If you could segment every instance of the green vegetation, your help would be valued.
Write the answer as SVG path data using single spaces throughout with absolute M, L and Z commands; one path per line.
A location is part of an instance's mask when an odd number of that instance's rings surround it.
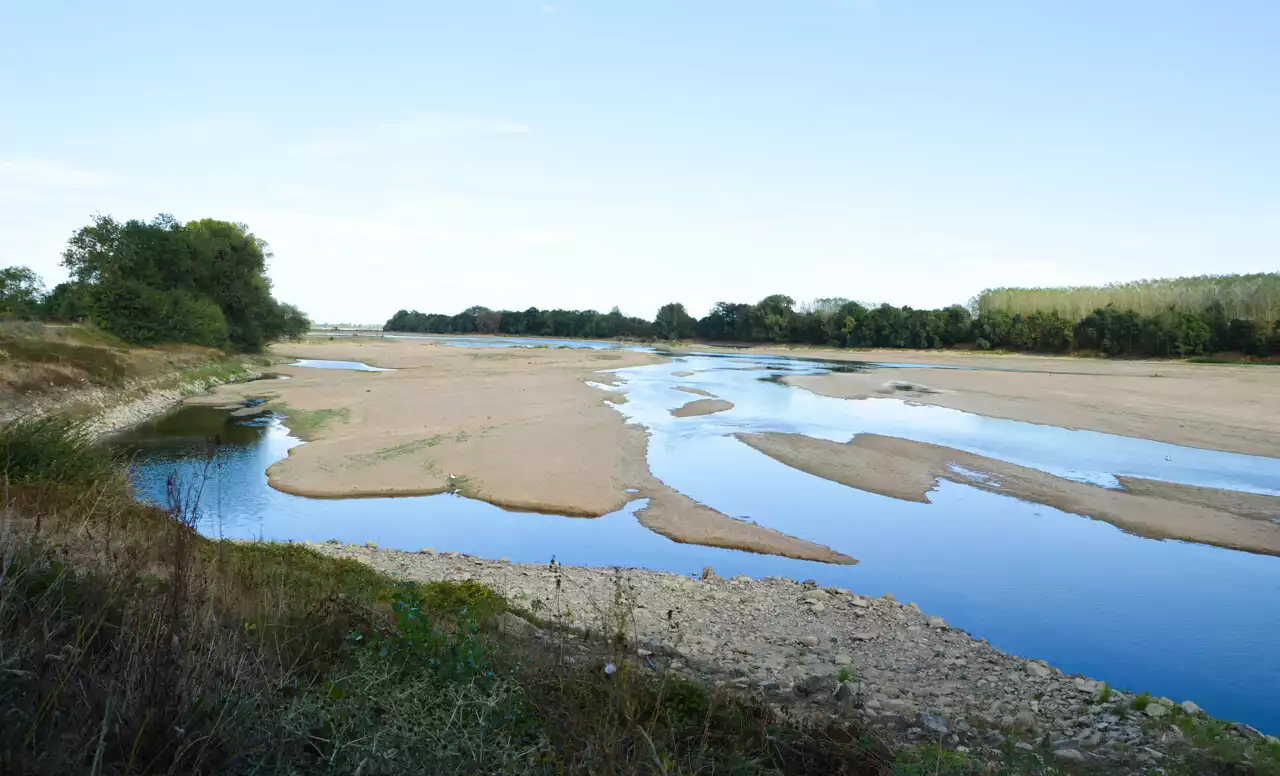
M 69 463 L 76 454 L 92 456 L 67 427 L 4 428 L 10 451 L 0 557 L 0 654 L 4 654 L 4 681 L 0 683 L 0 773 L 191 774 L 644 773 L 884 773 L 888 750 L 851 723 L 816 727 L 777 715 L 767 707 L 650 670 L 634 658 L 635 649 L 620 632 L 536 638 L 529 623 L 518 629 L 504 599 L 477 582 L 415 584 L 393 579 L 352 560 L 331 558 L 297 545 L 218 542 L 201 538 L 190 523 L 197 494 L 174 485 L 165 508 L 136 503 L 117 470 Z
M 1152 701 L 1151 697 L 1148 692 L 1144 692 L 1135 697 L 1132 703 L 1132 708 L 1136 711 L 1144 711 L 1149 706 Z
M 184 223 L 164 214 L 149 222 L 137 220 L 118 222 L 108 216 L 100 216 L 71 236 L 62 261 L 72 278 L 46 294 L 39 278 L 27 268 L 12 267 L 0 271 L 0 318 L 70 322 L 88 321 L 132 344 L 185 343 L 257 353 L 276 338 L 301 336 L 311 327 L 308 318 L 296 308 L 273 299 L 265 272 L 270 248 L 243 225 L 207 219 Z
M 933 310 L 864 304 L 841 298 L 824 298 L 802 306 L 785 295 L 771 295 L 754 304 L 720 302 L 703 318 L 694 322 L 680 303 L 664 304 L 652 323 L 614 311 L 605 316 L 595 311 L 496 311 L 476 306 L 455 316 L 399 311 L 384 325 L 384 330 L 456 334 L 479 333 L 522 334 L 561 337 L 632 337 L 672 340 L 694 337 L 708 342 L 793 344 L 855 348 L 968 348 L 1057 353 L 1081 351 L 1116 356 L 1193 357 L 1216 352 L 1237 352 L 1254 358 L 1280 354 L 1280 273 L 1140 282 L 1092 289 L 1002 289 L 985 292 L 967 307 L 959 305 Z
M 42 483 L 60 485 L 87 485 L 110 479 L 116 471 L 118 462 L 113 454 L 104 447 L 94 445 L 80 423 L 61 416 L 17 419 L 0 428 L 0 461 L 6 482 L 19 484 Z
M 1037 312 L 1058 314 L 1069 319 L 1080 319 L 1099 309 L 1108 307 L 1136 312 L 1141 316 L 1150 316 L 1169 310 L 1184 313 L 1199 313 L 1214 305 L 1221 305 L 1223 314 L 1230 320 L 1247 320 L 1269 326 L 1280 318 L 1280 273 L 1258 273 L 1245 275 L 1205 276 L 1145 280 L 1092 287 L 1050 288 L 1001 288 L 984 291 L 977 300 L 977 312 L 982 315 L 998 312 L 1027 315 Z
M 284 404 L 274 405 L 285 416 L 288 429 L 296 436 L 305 440 L 310 440 L 323 427 L 331 422 L 340 422 L 345 423 L 349 421 L 350 413 L 349 408 L 306 410 L 290 407 Z

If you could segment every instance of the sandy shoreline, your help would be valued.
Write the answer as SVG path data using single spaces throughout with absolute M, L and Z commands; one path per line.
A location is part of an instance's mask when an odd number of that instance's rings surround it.
M 854 563 L 854 559 L 823 546 L 715 512 L 668 488 L 649 473 L 645 453 L 647 438 L 643 426 L 627 424 L 608 402 L 620 396 L 589 386 L 587 381 L 607 382 L 597 371 L 657 362 L 663 357 L 646 353 L 581 349 L 461 348 L 420 340 L 354 340 L 276 345 L 272 352 L 281 357 L 357 361 L 394 370 L 377 372 L 281 367 L 290 380 L 227 386 L 190 401 L 214 406 L 260 396 L 286 416 L 286 425 L 308 441 L 267 470 L 271 486 L 296 495 L 326 498 L 423 495 L 452 491 L 506 508 L 584 517 L 604 516 L 641 497 L 650 501 L 637 515 L 643 525 L 674 540 L 835 563 Z
M 950 356 L 937 353 L 851 353 L 846 360 L 910 362 L 979 367 L 971 369 L 888 368 L 813 376 L 784 377 L 785 383 L 828 396 L 858 400 L 886 396 L 994 417 L 1143 438 L 1185 446 L 1280 458 L 1280 368 L 1264 366 L 1204 365 L 1164 362 L 987 355 Z M 890 383 L 908 383 L 925 390 L 905 390 Z
M 1280 555 L 1280 527 L 1270 519 L 1280 514 L 1280 498 L 1128 478 L 1122 481 L 1128 490 L 1118 491 L 1064 479 L 1036 470 L 942 446 L 864 433 L 843 444 L 792 434 L 737 434 L 738 439 L 788 466 L 858 489 L 908 501 L 925 502 L 939 480 L 947 480 L 1102 520 L 1136 534 L 1152 538 L 1186 540 L 1265 554 Z M 956 465 L 977 477 L 954 471 Z

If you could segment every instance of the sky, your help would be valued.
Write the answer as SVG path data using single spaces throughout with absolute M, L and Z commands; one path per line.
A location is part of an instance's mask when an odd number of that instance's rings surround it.
M 65 278 L 59 257 L 68 237 L 96 213 L 126 218 L 215 218 L 246 223 L 275 252 L 269 269 L 276 295 L 326 322 L 380 323 L 400 308 L 452 313 L 476 304 L 497 308 L 612 308 L 649 318 L 665 302 L 682 301 L 697 316 L 718 301 L 755 301 L 771 293 L 933 307 L 966 301 L 986 287 L 1099 283 L 1159 276 L 1280 270 L 1280 4 L 1272 0 L 1035 0 L 450 0 L 173 3 L 0 0 L 0 266 L 29 265 L 51 286 Z

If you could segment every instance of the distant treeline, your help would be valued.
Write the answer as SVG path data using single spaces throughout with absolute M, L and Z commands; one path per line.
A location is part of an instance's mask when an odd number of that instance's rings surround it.
M 959 347 L 1057 353 L 1085 351 L 1115 356 L 1183 357 L 1234 350 L 1254 357 L 1280 354 L 1280 318 L 1262 319 L 1267 307 L 1260 301 L 1249 307 L 1213 298 L 1194 310 L 1183 304 L 1141 311 L 1123 305 L 1136 303 L 1138 296 L 1120 297 L 1078 316 L 1054 310 L 1031 309 L 1031 289 L 1022 297 L 1026 310 L 1009 311 L 993 300 L 1016 299 L 1013 289 L 985 293 L 968 307 L 959 305 L 933 310 L 867 305 L 841 298 L 828 298 L 801 305 L 785 295 L 772 295 L 754 304 L 720 302 L 702 319 L 693 319 L 682 304 L 672 302 L 660 308 L 652 321 L 623 315 L 617 308 L 606 314 L 595 311 L 544 310 L 500 311 L 475 306 L 453 316 L 400 310 L 383 326 L 386 331 L 446 334 L 500 334 L 554 337 L 624 338 L 674 340 L 695 338 L 709 342 L 801 344 L 856 348 L 902 348 L 931 349 Z M 1165 284 L 1151 281 L 1150 289 L 1164 294 Z M 1243 276 L 1272 283 L 1277 276 Z M 1233 278 L 1219 278 L 1223 287 L 1232 286 Z M 1132 290 L 1141 283 L 1107 288 Z M 1061 297 L 1048 294 L 1042 297 L 1060 303 Z
M 102 215 L 72 235 L 62 259 L 72 278 L 45 293 L 40 277 L 24 266 L 0 270 L 0 318 L 68 322 L 90 322 L 136 345 L 179 342 L 256 352 L 273 340 L 303 335 L 310 327 L 310 320 L 297 307 L 274 300 L 265 268 L 270 248 L 243 225 L 209 219 L 184 223 L 164 214 L 149 222 L 130 220 L 123 223 Z

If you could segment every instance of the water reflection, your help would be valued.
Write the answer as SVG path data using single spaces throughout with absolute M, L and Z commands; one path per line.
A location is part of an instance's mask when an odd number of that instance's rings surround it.
M 373 372 L 395 371 L 391 369 L 372 366 L 362 362 L 352 361 L 309 359 L 300 359 L 289 366 L 312 368 Z

